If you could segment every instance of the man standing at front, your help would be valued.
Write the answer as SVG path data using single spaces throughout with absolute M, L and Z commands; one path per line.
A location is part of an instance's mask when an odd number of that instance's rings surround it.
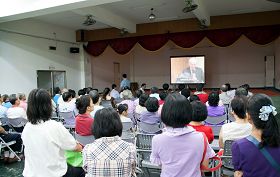
M 120 86 L 121 90 L 122 90 L 127 86 L 129 89 L 130 87 L 130 82 L 127 78 L 127 75 L 125 74 L 121 75 L 123 76 L 123 80 L 121 81 Z

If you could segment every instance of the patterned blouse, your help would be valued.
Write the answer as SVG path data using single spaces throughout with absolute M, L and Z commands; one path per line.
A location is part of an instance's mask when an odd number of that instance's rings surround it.
M 86 173 L 86 177 L 127 177 L 136 176 L 135 172 L 136 166 L 136 147 L 132 144 L 124 141 L 118 136 L 113 137 L 104 137 L 97 139 L 92 143 L 85 146 L 83 150 L 83 167 Z

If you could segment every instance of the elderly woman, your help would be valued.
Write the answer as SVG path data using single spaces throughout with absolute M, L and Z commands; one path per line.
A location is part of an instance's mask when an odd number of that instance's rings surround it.
M 225 107 L 223 105 L 219 105 L 219 96 L 218 92 L 211 92 L 208 97 L 208 103 L 209 105 L 207 106 L 208 116 L 214 117 L 221 116 L 225 114 Z
M 26 125 L 22 133 L 22 137 L 23 143 L 25 147 L 24 151 L 25 157 L 25 162 L 24 167 L 23 176 L 33 177 L 37 176 L 41 176 L 56 177 L 65 175 L 67 171 L 67 165 L 66 160 L 64 156 L 64 151 L 67 150 L 82 151 L 82 146 L 76 142 L 74 138 L 62 124 L 50 119 L 52 114 L 52 109 L 51 98 L 49 94 L 46 90 L 42 89 L 35 89 L 30 92 L 28 99 L 27 116 L 29 121 Z
M 115 176 L 119 176 L 128 177 L 135 176 L 136 162 L 136 147 L 132 144 L 124 141 L 120 138 L 122 134 L 122 123 L 118 114 L 113 108 L 105 108 L 96 112 L 95 118 L 94 122 L 92 126 L 93 133 L 96 139 L 93 143 L 86 145 L 83 151 L 83 167 L 86 173 L 86 177 Z

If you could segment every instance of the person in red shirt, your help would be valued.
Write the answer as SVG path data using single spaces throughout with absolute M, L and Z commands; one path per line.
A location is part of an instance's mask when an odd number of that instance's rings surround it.
M 92 100 L 89 95 L 82 95 L 81 97 L 76 100 L 76 106 L 79 111 L 79 113 L 76 117 L 76 128 L 75 126 L 76 133 L 82 136 L 87 136 L 92 135 L 92 133 L 91 129 L 94 119 L 90 116 L 90 112 L 92 112 L 94 108 L 94 106 Z
M 207 126 L 203 124 L 203 121 L 206 120 L 208 114 L 206 105 L 204 104 L 200 101 L 195 101 L 191 102 L 191 103 L 193 111 L 192 120 L 188 125 L 189 126 L 193 127 L 196 131 L 203 132 L 204 132 L 208 139 L 208 142 L 211 143 L 214 139 L 214 135 L 211 127 Z
M 200 83 L 201 84 L 197 84 L 196 92 L 194 94 L 198 96 L 201 102 L 203 102 L 205 104 L 208 100 L 208 94 L 207 93 L 203 91 L 204 84 Z
M 168 96 L 168 93 L 163 91 L 159 94 L 160 100 L 158 101 L 159 103 L 159 105 L 163 105 L 165 101 L 164 101 L 167 96 Z

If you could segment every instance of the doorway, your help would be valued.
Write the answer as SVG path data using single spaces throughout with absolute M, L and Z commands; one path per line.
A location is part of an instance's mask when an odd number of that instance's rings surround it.
M 120 63 L 115 62 L 113 63 L 114 65 L 114 83 L 118 86 L 116 87 L 120 87 Z
M 66 71 L 62 71 L 46 70 L 37 70 L 37 88 L 42 88 L 48 90 L 53 96 L 53 89 L 56 87 L 62 88 L 66 88 L 67 87 L 66 82 Z

